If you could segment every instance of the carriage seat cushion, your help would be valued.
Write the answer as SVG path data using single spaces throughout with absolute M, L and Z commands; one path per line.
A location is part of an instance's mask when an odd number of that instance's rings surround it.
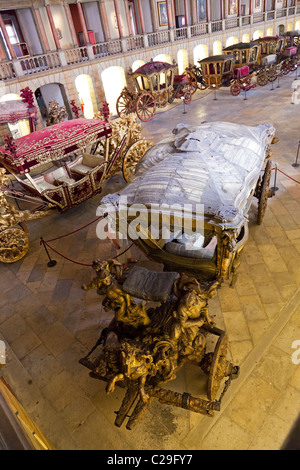
M 249 73 L 249 66 L 246 65 L 235 69 L 234 72 L 234 76 L 238 78 L 240 78 L 248 75 Z
M 190 258 L 202 259 L 206 259 L 210 260 L 213 258 L 217 241 L 216 237 L 215 237 L 208 246 L 204 248 L 192 249 L 187 249 L 185 245 L 180 243 L 174 242 L 169 242 L 165 244 L 164 249 L 169 253 L 179 256 Z
M 68 168 L 72 171 L 79 174 L 84 175 L 88 173 L 94 168 L 104 162 L 103 158 L 88 154 L 83 154 L 82 156 L 78 157 L 72 162 L 68 163 Z
M 33 179 L 40 192 L 44 191 L 48 189 L 53 189 L 56 187 L 46 181 L 45 180 L 43 175 L 42 175 L 34 178 Z M 25 180 L 24 183 L 24 184 L 30 186 L 31 188 L 35 188 L 29 180 Z
M 296 54 L 297 52 L 297 47 L 293 46 L 286 48 L 283 54 L 285 56 L 290 57 Z
M 172 293 L 174 282 L 181 276 L 176 272 L 160 272 L 152 271 L 142 267 L 135 266 L 128 276 L 122 287 L 124 291 L 133 296 L 144 300 L 165 302 Z
M 182 75 L 175 75 L 174 78 L 174 83 L 179 84 L 179 83 L 182 84 L 187 84 L 189 83 L 188 78 L 188 76 L 184 74 Z

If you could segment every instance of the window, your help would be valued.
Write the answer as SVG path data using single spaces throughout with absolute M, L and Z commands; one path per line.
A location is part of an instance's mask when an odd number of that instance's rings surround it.
M 9 37 L 9 40 L 12 45 L 15 44 L 19 43 L 19 41 L 14 27 L 11 21 L 9 22 L 11 23 L 5 25 L 6 30 Z

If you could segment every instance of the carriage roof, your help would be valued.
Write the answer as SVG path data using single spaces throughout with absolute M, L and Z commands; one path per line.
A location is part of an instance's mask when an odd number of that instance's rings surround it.
M 132 75 L 133 77 L 144 76 L 149 76 L 155 73 L 159 73 L 168 71 L 169 70 L 173 70 L 178 66 L 164 62 L 155 61 L 151 61 L 138 68 Z
M 232 57 L 234 56 L 223 54 L 222 55 L 218 55 L 210 56 L 198 61 L 200 65 L 201 64 L 216 62 L 221 62 L 226 61 L 234 58 Z
M 231 45 L 225 48 L 223 48 L 223 51 L 228 51 L 243 50 L 250 49 L 257 45 L 257 43 L 253 42 L 245 43 L 241 42 L 233 45 Z
M 17 173 L 24 173 L 28 172 L 32 169 L 49 162 L 59 160 L 64 157 L 75 152 L 83 150 L 86 145 L 93 143 L 103 137 L 109 137 L 112 132 L 111 124 L 105 121 L 93 119 L 80 118 L 58 123 L 27 135 L 13 141 L 15 150 L 4 147 L 0 148 L 0 161 L 9 168 Z
M 180 124 L 174 129 L 172 135 L 149 149 L 136 167 L 135 178 L 123 191 L 117 195 L 108 196 L 102 200 L 102 204 L 126 200 L 127 205 L 142 204 L 147 207 L 158 208 L 170 207 L 179 204 L 183 207 L 193 207 L 192 212 L 194 213 L 196 204 L 204 205 L 200 216 L 223 228 L 239 228 L 245 219 L 249 194 L 254 190 L 266 157 L 266 148 L 270 143 L 275 133 L 275 129 L 269 124 L 263 124 L 251 127 L 227 122 L 212 122 L 194 126 Z
M 287 31 L 283 33 L 283 36 L 300 36 L 300 30 L 295 30 L 291 31 Z

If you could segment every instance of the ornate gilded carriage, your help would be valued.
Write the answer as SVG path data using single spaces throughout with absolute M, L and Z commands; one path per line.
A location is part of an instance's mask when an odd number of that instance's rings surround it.
M 196 90 L 192 85 L 187 74 L 179 75 L 175 75 L 175 70 L 178 66 L 167 63 L 152 61 L 145 64 L 131 74 L 135 84 L 135 90 L 130 90 L 125 86 L 117 100 L 116 106 L 119 117 L 124 114 L 136 113 L 140 120 L 144 122 L 150 121 L 154 117 L 157 108 L 165 107 L 168 103 L 172 103 L 174 99 L 183 98 L 186 105 L 192 100 L 192 95 Z
M 222 283 L 225 279 L 234 280 L 240 256 L 248 235 L 248 213 L 253 197 L 258 197 L 258 208 L 257 223 L 262 224 L 267 200 L 272 194 L 269 188 L 272 165 L 271 160 L 265 160 L 268 155 L 275 130 L 269 125 L 261 125 L 253 127 L 241 126 L 231 123 L 204 123 L 199 126 L 178 125 L 173 131 L 174 135 L 155 145 L 148 150 L 137 166 L 133 181 L 118 195 L 116 204 L 123 210 L 128 211 L 127 234 L 131 239 L 131 229 L 137 214 L 130 211 L 130 207 L 141 206 L 140 212 L 146 219 L 141 223 L 140 234 L 132 233 L 132 239 L 147 257 L 163 264 L 165 270 L 183 272 L 193 276 L 205 284 Z M 163 231 L 164 225 L 153 235 L 147 214 L 164 207 L 162 215 L 171 225 L 171 233 Z M 187 221 L 193 225 L 184 237 L 183 214 L 179 209 L 179 215 L 174 214 L 174 204 L 183 210 L 185 203 L 190 209 L 185 214 Z M 102 201 L 106 210 L 106 197 Z M 199 213 L 196 203 L 201 205 Z M 259 148 L 253 143 L 259 141 Z M 197 222 L 202 226 L 197 229 Z
M 260 46 L 256 43 L 252 41 L 248 43 L 238 43 L 227 47 L 223 49 L 223 54 L 233 56 L 233 69 L 235 69 L 247 65 L 251 72 L 256 67 L 259 59 L 260 50 Z
M 15 140 L 8 137 L 6 146 L 0 149 L 1 172 L 0 235 L 0 261 L 9 263 L 17 261 L 25 255 L 29 248 L 28 231 L 24 221 L 40 218 L 57 211 L 63 212 L 102 192 L 103 181 L 117 171 L 121 170 L 126 181 L 139 159 L 153 143 L 141 138 L 141 130 L 135 121 L 135 117 L 131 115 L 111 123 L 107 120 L 81 118 L 59 123 Z M 21 211 L 7 202 L 6 196 L 16 200 L 21 199 L 35 208 L 29 210 Z M 4 188 L 5 183 L 10 186 Z

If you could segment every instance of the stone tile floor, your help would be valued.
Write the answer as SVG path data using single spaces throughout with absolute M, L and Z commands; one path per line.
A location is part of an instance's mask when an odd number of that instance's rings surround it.
M 197 92 L 192 103 L 184 109 L 182 104 L 159 111 L 151 122 L 142 124 L 144 136 L 156 142 L 170 133 L 178 122 L 196 124 L 202 121 L 224 120 L 249 125 L 270 122 L 276 127 L 279 143 L 273 147 L 273 160 L 281 171 L 273 172 L 271 184 L 279 188 L 270 200 L 262 226 L 255 225 L 256 201 L 249 212 L 250 232 L 235 289 L 224 285 L 210 302 L 210 313 L 215 316 L 218 328 L 226 329 L 229 339 L 229 353 L 233 362 L 241 367 L 240 377 L 233 382 L 223 400 L 221 410 L 211 418 L 154 402 L 133 431 L 114 427 L 115 412 L 120 406 L 125 391 L 119 388 L 111 395 L 105 394 L 105 384 L 89 377 L 89 371 L 78 362 L 92 347 L 111 318 L 101 307 L 101 299 L 95 291 L 84 292 L 80 286 L 94 275 L 90 267 L 73 263 L 51 252 L 58 264 L 50 269 L 47 265 L 48 259 L 39 237 L 48 240 L 70 232 L 94 220 L 101 197 L 96 197 L 62 215 L 58 214 L 30 223 L 30 251 L 24 259 L 12 265 L 1 265 L 0 336 L 8 346 L 8 362 L 1 372 L 26 410 L 57 449 L 138 450 L 241 450 L 276 450 L 282 448 L 300 412 L 300 366 L 292 362 L 293 342 L 300 339 L 300 185 L 300 168 L 293 167 L 299 142 L 300 114 L 297 105 L 291 105 L 293 73 L 274 84 L 252 90 L 234 98 L 226 88 L 217 91 L 216 100 L 211 92 Z M 66 257 L 88 265 L 95 259 L 116 256 L 117 252 L 109 240 L 100 241 L 96 236 L 96 222 L 72 235 L 49 244 Z M 175 390 L 201 393 L 204 379 L 196 368 L 188 365 L 169 386 Z M 145 267 L 161 268 L 145 259 L 134 246 L 123 258 L 133 256 Z M 105 185 L 105 192 L 114 192 L 123 186 L 122 178 L 115 176 Z

